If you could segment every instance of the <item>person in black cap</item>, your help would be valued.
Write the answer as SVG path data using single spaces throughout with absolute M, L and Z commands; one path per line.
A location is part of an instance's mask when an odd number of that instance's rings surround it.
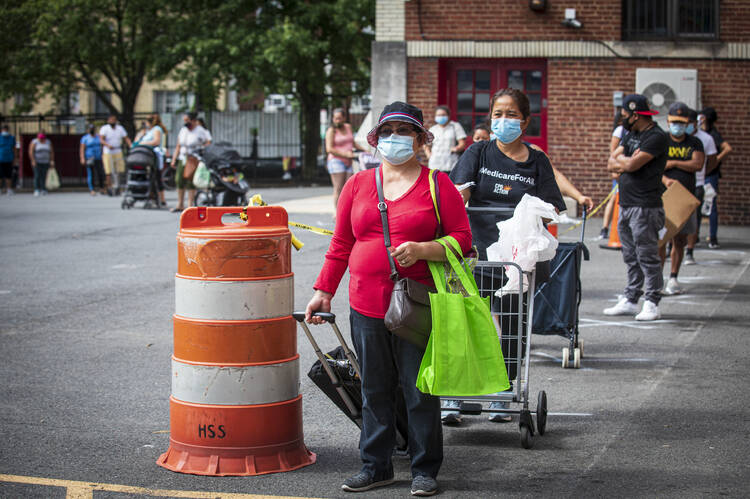
M 682 184 L 691 194 L 695 195 L 696 189 L 696 173 L 702 168 L 704 161 L 704 150 L 702 142 L 686 132 L 689 121 L 690 110 L 687 105 L 681 102 L 676 102 L 669 107 L 667 120 L 669 129 L 668 150 L 668 156 L 662 181 L 667 188 L 676 182 Z M 697 218 L 694 212 L 677 235 L 672 239 L 671 262 L 671 269 L 670 276 L 663 291 L 663 295 L 673 295 L 683 293 L 677 278 L 682 261 L 684 249 L 687 243 L 687 237 L 695 232 L 697 227 Z M 663 266 L 666 259 L 666 244 L 659 249 L 661 260 Z
M 621 141 L 621 145 L 611 154 L 608 163 L 609 171 L 620 174 L 619 183 L 619 197 L 620 212 L 618 224 L 618 231 L 622 247 L 623 259 L 627 267 L 628 282 L 624 294 L 615 306 L 603 310 L 604 315 L 635 315 L 636 320 L 650 321 L 661 318 L 658 308 L 663 284 L 663 278 L 658 251 L 659 232 L 664 228 L 665 218 L 661 196 L 663 188 L 661 182 L 667 159 L 667 135 L 653 120 L 652 116 L 659 113 L 650 109 L 646 98 L 638 94 L 630 94 L 623 99 L 622 116 L 622 125 L 627 132 Z M 645 299 L 642 310 L 638 313 L 638 301 L 643 292 L 645 282 Z
M 444 248 L 434 240 L 439 227 L 430 191 L 429 178 L 431 174 L 438 186 L 441 233 L 456 239 L 465 254 L 471 247 L 471 231 L 462 199 L 447 174 L 419 165 L 416 154 L 433 137 L 423 126 L 422 112 L 414 106 L 401 102 L 395 102 L 385 107 L 377 124 L 367 136 L 368 143 L 376 148 L 383 160 L 381 167 L 359 172 L 346 182 L 339 198 L 335 231 L 322 269 L 314 286 L 315 292 L 306 309 L 306 320 L 311 323 L 322 323 L 314 312 L 330 312 L 332 298 L 347 268 L 350 274 L 349 285 L 350 319 L 352 339 L 361 367 L 362 383 L 362 428 L 360 440 L 361 471 L 345 481 L 341 489 L 350 492 L 359 492 L 393 483 L 394 475 L 391 458 L 395 444 L 395 402 L 397 389 L 402 391 L 408 416 L 408 443 L 411 459 L 412 495 L 423 496 L 436 494 L 438 486 L 436 479 L 443 458 L 440 398 L 422 393 L 415 386 L 424 350 L 389 332 L 384 321 L 393 289 L 392 265 L 402 279 L 406 277 L 434 286 L 427 262 L 446 260 Z M 378 190 L 378 179 L 382 179 L 382 190 L 391 243 L 386 249 Z
M 705 184 L 711 186 L 715 194 L 711 206 L 709 217 L 709 249 L 716 249 L 720 248 L 717 237 L 718 225 L 717 199 L 719 190 L 718 187 L 719 179 L 722 177 L 720 169 L 723 161 L 732 150 L 732 148 L 728 142 L 724 140 L 721 134 L 715 126 L 715 123 L 718 119 L 715 109 L 711 107 L 707 107 L 700 112 L 699 121 L 701 124 L 701 128 L 712 136 L 718 151 L 716 167 L 711 171 L 706 172 Z

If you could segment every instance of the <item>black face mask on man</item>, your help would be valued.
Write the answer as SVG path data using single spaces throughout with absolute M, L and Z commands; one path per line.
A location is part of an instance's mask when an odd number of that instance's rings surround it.
M 625 130 L 630 131 L 634 125 L 638 118 L 637 117 L 637 113 L 632 113 L 631 115 L 626 117 L 623 115 L 622 125 Z M 635 120 L 631 122 L 630 118 L 634 116 L 636 116 Z

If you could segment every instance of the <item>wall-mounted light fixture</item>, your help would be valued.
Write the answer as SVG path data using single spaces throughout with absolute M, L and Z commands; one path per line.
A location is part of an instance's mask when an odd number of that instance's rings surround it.
M 529 0 L 529 8 L 534 11 L 539 12 L 544 12 L 546 9 L 547 4 L 546 0 Z
M 565 26 L 576 29 L 580 29 L 583 25 L 580 21 L 576 19 L 576 10 L 567 8 L 565 10 L 565 20 L 561 23 Z

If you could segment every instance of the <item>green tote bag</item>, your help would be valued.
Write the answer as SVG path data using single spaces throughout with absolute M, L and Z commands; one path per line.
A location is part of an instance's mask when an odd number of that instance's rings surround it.
M 481 298 L 475 280 L 449 248 L 449 243 L 461 253 L 460 247 L 454 238 L 448 236 L 437 240 L 445 249 L 453 275 L 458 276 L 466 294 L 448 292 L 443 262 L 428 262 L 438 293 L 430 294 L 432 329 L 428 344 L 422 360 L 416 383 L 417 388 L 424 393 L 441 396 L 472 396 L 496 393 L 509 389 L 509 382 L 498 336 L 490 313 L 489 298 Z

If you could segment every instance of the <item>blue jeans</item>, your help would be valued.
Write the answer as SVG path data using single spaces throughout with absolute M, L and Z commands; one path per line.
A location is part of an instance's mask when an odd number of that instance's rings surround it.
M 362 470 L 378 481 L 393 477 L 392 455 L 396 442 L 395 409 L 395 393 L 400 384 L 403 391 L 408 418 L 408 442 L 411 458 L 412 476 L 424 475 L 436 478 L 443 459 L 442 430 L 440 415 L 440 401 L 438 397 L 424 394 L 416 388 L 416 381 L 423 354 L 416 346 L 395 336 L 385 327 L 383 319 L 368 317 L 351 308 L 350 319 L 353 345 L 360 363 L 362 377 L 363 423 L 360 438 L 360 455 L 363 463 Z
M 713 200 L 711 212 L 709 216 L 709 236 L 711 242 L 717 242 L 718 216 L 717 203 L 719 190 L 718 186 L 719 180 L 719 174 L 706 176 L 705 181 L 712 185 L 717 194 Z
M 34 167 L 34 187 L 35 191 L 46 191 L 46 178 L 47 172 L 49 168 L 49 163 L 37 163 L 36 167 Z

